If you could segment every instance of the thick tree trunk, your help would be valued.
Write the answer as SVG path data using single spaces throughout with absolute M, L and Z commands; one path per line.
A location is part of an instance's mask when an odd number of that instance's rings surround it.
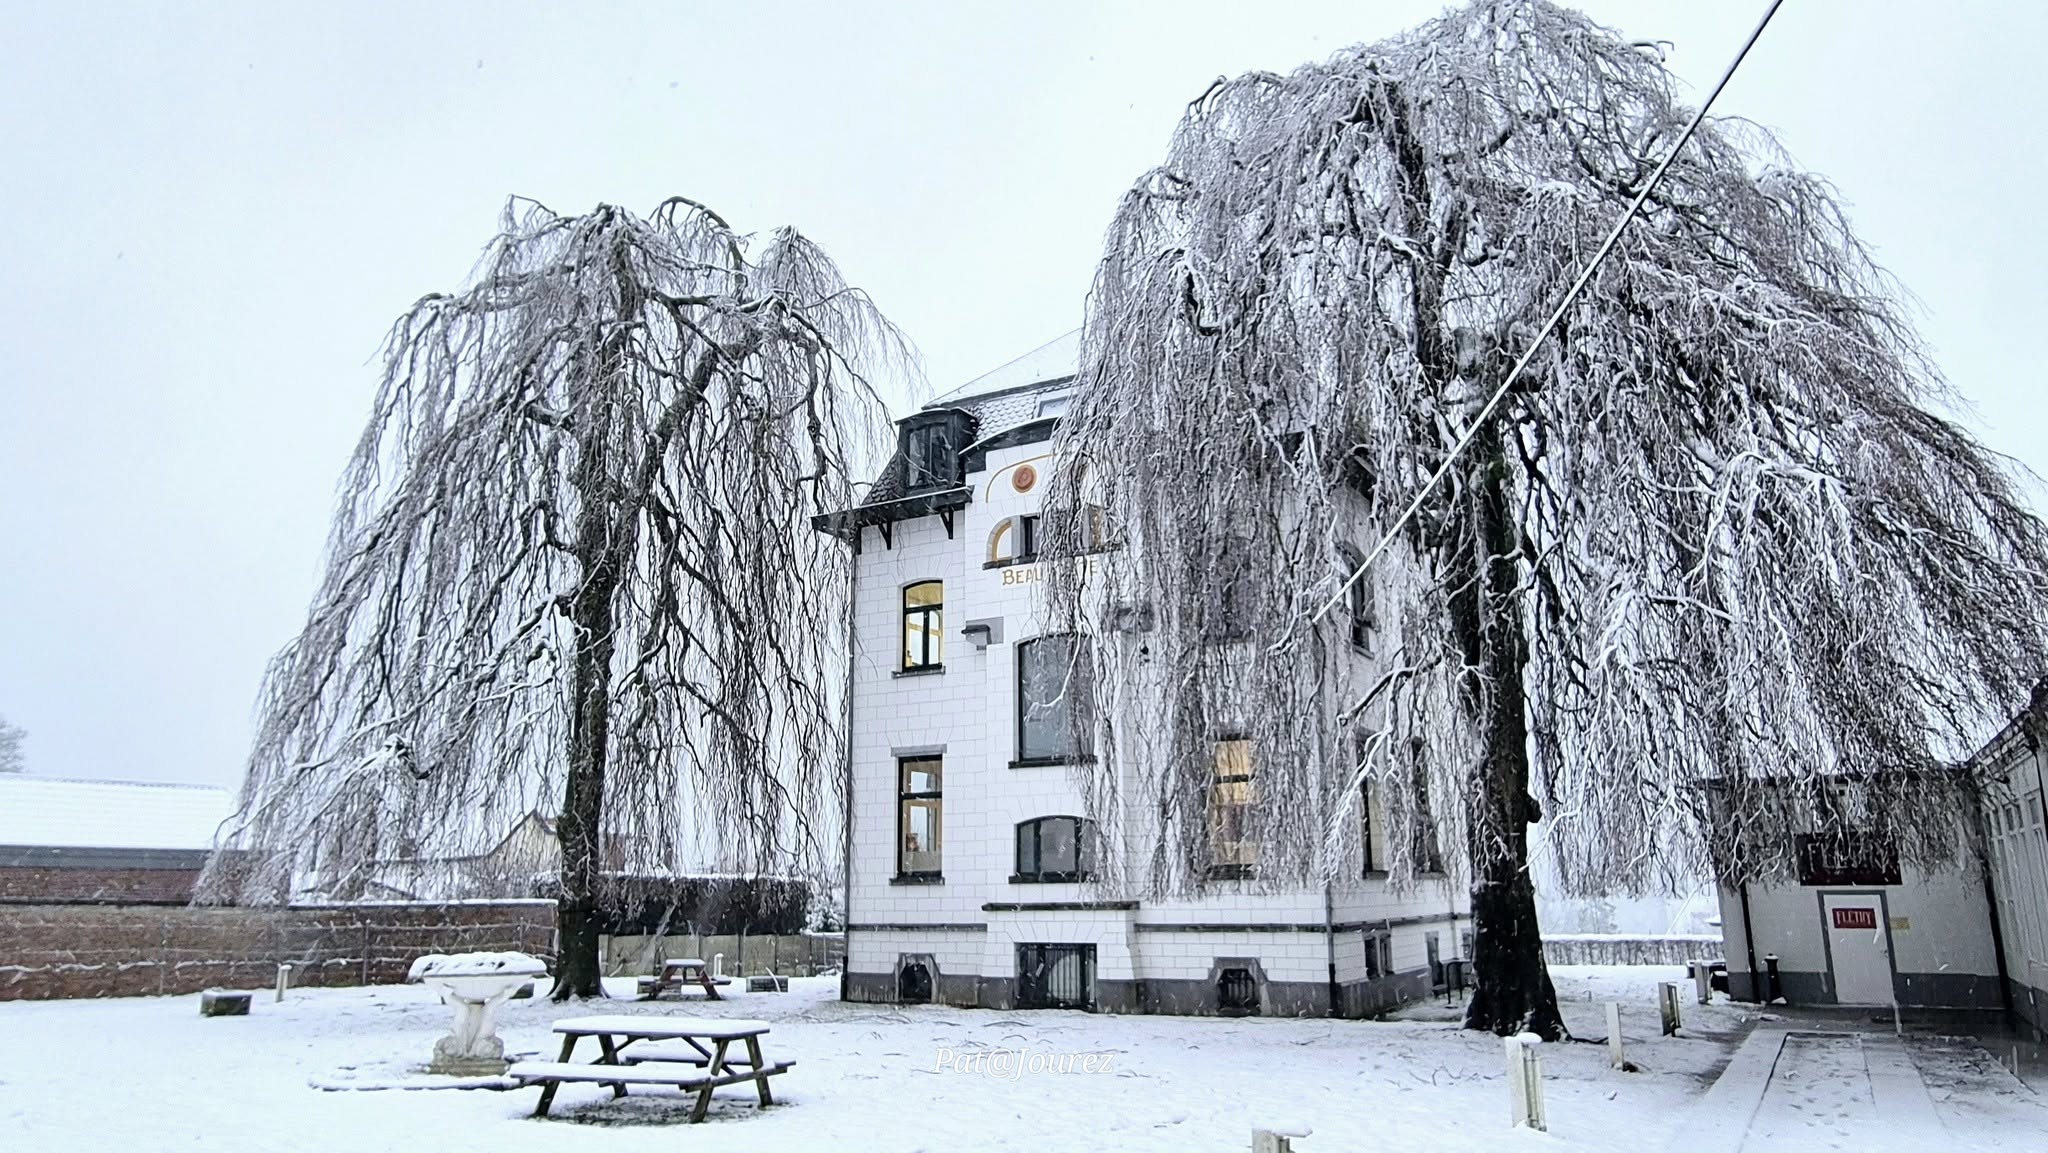
M 602 862 L 602 834 L 609 720 L 610 667 L 614 645 L 613 597 L 620 573 L 608 550 L 600 550 L 586 569 L 587 575 L 573 602 L 571 616 L 579 642 L 572 677 L 572 722 L 568 752 L 569 763 L 558 833 L 561 853 L 558 917 L 559 952 L 553 999 L 603 997 L 598 949 Z
M 1530 1032 L 1552 1041 L 1566 1036 L 1544 957 L 1527 860 L 1527 825 L 1541 815 L 1530 793 L 1524 677 L 1526 642 L 1518 598 L 1517 543 L 1511 521 L 1505 459 L 1497 441 L 1483 440 L 1474 444 L 1477 455 L 1467 491 L 1470 527 L 1454 550 L 1450 571 L 1453 582 L 1452 623 L 1466 667 L 1462 697 L 1468 717 L 1480 728 L 1482 747 L 1468 790 L 1468 852 L 1471 870 L 1474 990 L 1465 1015 L 1465 1027 L 1505 1035 Z

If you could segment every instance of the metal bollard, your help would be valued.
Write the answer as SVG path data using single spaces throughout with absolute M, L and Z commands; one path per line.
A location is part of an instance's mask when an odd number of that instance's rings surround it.
M 1620 1023 L 1620 1007 L 1618 1002 L 1608 1002 L 1605 1007 L 1611 1067 L 1618 1070 L 1625 1068 L 1624 1043 Z
M 1765 990 L 1764 999 L 1765 1003 L 1777 1003 L 1783 999 L 1779 967 L 1779 959 L 1775 953 L 1767 953 L 1764 958 L 1765 970 Z
M 1710 963 L 1705 959 L 1696 959 L 1691 962 L 1695 981 L 1697 1003 L 1701 1005 L 1710 1005 L 1712 998 Z
M 292 965 L 288 963 L 280 963 L 277 968 L 275 1000 L 280 1003 L 285 997 L 286 992 L 290 985 Z
M 1504 1039 L 1513 1127 L 1525 1127 L 1541 1131 L 1547 1130 L 1542 1087 L 1542 1062 L 1537 1050 L 1542 1041 L 1536 1035 L 1526 1033 Z
M 1681 1026 L 1680 1005 L 1677 983 L 1665 982 L 1658 986 L 1658 996 L 1662 1034 L 1667 1036 L 1675 1034 Z

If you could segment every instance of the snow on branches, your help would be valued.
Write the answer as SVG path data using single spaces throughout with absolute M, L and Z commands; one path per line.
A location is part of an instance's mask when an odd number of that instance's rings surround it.
M 467 289 L 424 297 L 394 324 L 373 413 L 343 478 L 325 576 L 301 634 L 270 666 L 234 846 L 256 849 L 254 875 L 218 874 L 214 894 L 283 897 L 295 879 L 345 893 L 362 889 L 380 861 L 476 855 L 532 808 L 560 813 L 565 865 L 588 891 L 597 870 L 644 874 L 690 866 L 827 871 L 836 861 L 843 723 L 844 604 L 850 578 L 844 549 L 809 528 L 810 515 L 851 504 L 850 476 L 865 468 L 877 411 L 867 366 L 904 364 L 902 340 L 813 244 L 785 229 L 754 246 L 706 208 L 678 197 L 643 218 L 609 205 L 569 218 L 515 199 Z
M 1265 878 L 1328 878 L 1344 867 L 1360 777 L 1486 857 L 1506 828 L 1473 829 L 1471 799 L 1488 793 L 1487 728 L 1506 707 L 1527 730 L 1509 737 L 1569 890 L 1644 888 L 1718 858 L 1736 876 L 1787 869 L 1791 829 L 1818 819 L 1880 824 L 1912 862 L 1952 855 L 1964 803 L 1939 770 L 2024 699 L 2048 644 L 2048 531 L 2025 509 L 2001 463 L 1936 410 L 1952 398 L 1827 183 L 1792 166 L 1762 130 L 1725 119 L 1704 124 L 1472 449 L 1368 579 L 1383 631 L 1366 676 L 1342 659 L 1344 620 L 1310 621 L 1470 422 L 1689 119 L 1659 58 L 1570 10 L 1531 0 L 1470 4 L 1401 36 L 1280 75 L 1257 72 L 1219 83 L 1188 107 L 1165 159 L 1125 196 L 1107 238 L 1085 329 L 1081 387 L 1060 432 L 1072 460 L 1049 500 L 1072 511 L 1099 504 L 1121 545 L 1085 568 L 1055 562 L 1086 550 L 1078 532 L 1049 534 L 1049 597 L 1073 628 L 1093 636 L 1099 694 L 1152 692 L 1145 708 L 1104 711 L 1097 781 L 1161 820 L 1145 854 L 1186 888 L 1208 850 L 1201 805 L 1219 732 L 1250 735 L 1260 761 L 1254 813 Z M 1093 599 L 1148 602 L 1158 628 L 1140 637 L 1105 626 Z M 1855 774 L 1855 809 L 1813 804 L 1813 788 Z M 1214 644 L 1221 615 L 1244 620 L 1242 644 Z M 1729 821 L 1711 822 L 1705 782 L 1716 779 Z M 1492 611 L 1459 614 L 1475 585 Z

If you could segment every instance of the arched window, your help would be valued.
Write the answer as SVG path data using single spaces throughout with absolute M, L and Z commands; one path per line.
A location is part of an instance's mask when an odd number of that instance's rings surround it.
M 1002 519 L 991 532 L 986 565 L 991 567 L 1012 564 L 1030 563 L 1036 560 L 1040 543 L 1039 516 L 1035 514 L 1025 514 Z
M 1094 872 L 1094 823 L 1075 816 L 1047 816 L 1019 823 L 1016 827 L 1016 867 L 1012 883 L 1042 883 L 1075 882 L 1087 879 Z
M 903 651 L 901 668 L 905 671 L 934 670 L 942 667 L 943 649 L 943 582 L 934 580 L 908 585 L 903 592 Z

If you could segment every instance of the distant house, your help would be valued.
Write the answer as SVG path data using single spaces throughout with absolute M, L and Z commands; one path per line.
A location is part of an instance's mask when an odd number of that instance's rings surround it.
M 372 899 L 426 900 L 532 897 L 537 882 L 552 878 L 560 868 L 560 852 L 555 819 L 534 809 L 522 817 L 491 848 L 481 853 L 458 857 L 389 859 L 376 862 L 367 872 L 361 894 L 347 894 Z
M 217 830 L 236 808 L 233 795 L 224 788 L 184 784 L 58 779 L 13 774 L 0 776 L 0 902 L 44 904 L 188 904 L 196 882 L 211 852 Z

